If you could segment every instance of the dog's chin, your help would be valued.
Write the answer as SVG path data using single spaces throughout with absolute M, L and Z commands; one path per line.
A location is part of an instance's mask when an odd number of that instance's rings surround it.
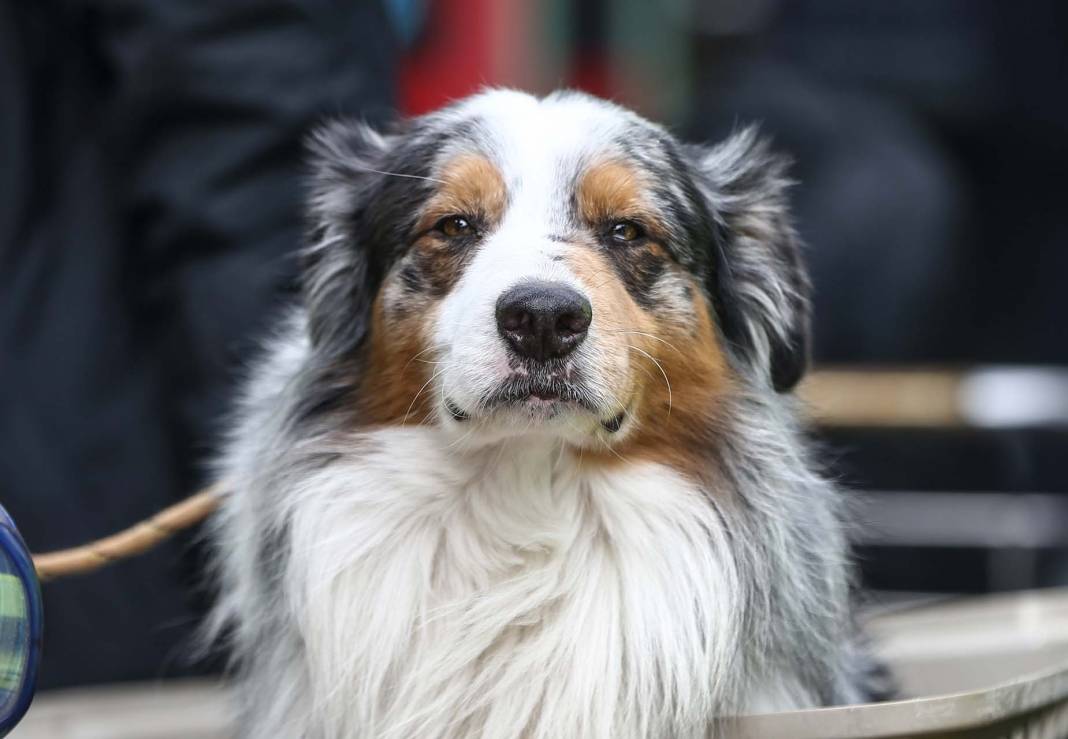
M 466 404 L 455 398 L 445 397 L 442 412 L 449 424 L 466 433 L 473 442 L 479 439 L 489 441 L 505 438 L 524 436 L 553 437 L 579 445 L 596 436 L 605 437 L 619 433 L 626 418 L 626 411 L 607 409 L 597 396 L 581 384 L 553 381 L 539 382 L 526 377 L 510 377 L 479 397 L 478 402 Z

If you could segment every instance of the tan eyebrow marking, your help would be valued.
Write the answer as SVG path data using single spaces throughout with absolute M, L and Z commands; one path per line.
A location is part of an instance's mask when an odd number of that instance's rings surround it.
M 473 154 L 462 154 L 449 161 L 441 170 L 436 180 L 442 183 L 441 187 L 428 201 L 418 227 L 420 231 L 430 228 L 441 218 L 448 215 L 456 214 L 480 218 L 484 226 L 496 224 L 503 216 L 507 200 L 507 189 L 503 178 L 498 168 L 484 156 Z
M 649 214 L 650 205 L 647 200 L 642 174 L 627 164 L 612 160 L 606 160 L 591 165 L 582 176 L 578 189 L 578 199 L 580 214 L 588 223 L 596 223 L 610 218 L 631 217 Z
M 578 202 L 581 215 L 589 223 L 597 223 L 609 218 L 633 213 L 643 209 L 641 190 L 637 177 L 631 168 L 617 162 L 607 161 L 592 165 L 582 176 L 578 190 Z
M 588 225 L 599 225 L 615 220 L 637 220 L 658 240 L 664 237 L 665 229 L 653 203 L 649 202 L 647 186 L 642 172 L 627 164 L 616 160 L 604 160 L 593 164 L 584 172 L 578 184 L 577 201 L 580 219 Z

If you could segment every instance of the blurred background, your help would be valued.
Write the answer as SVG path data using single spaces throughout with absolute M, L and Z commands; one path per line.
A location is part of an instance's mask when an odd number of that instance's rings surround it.
M 7 0 L 0 9 L 0 497 L 35 552 L 72 546 L 126 526 L 195 491 L 203 482 L 235 383 L 276 307 L 291 295 L 301 231 L 302 136 L 323 115 L 351 114 L 377 122 L 423 112 L 489 84 L 540 91 L 569 85 L 620 101 L 693 140 L 718 140 L 740 124 L 756 122 L 796 159 L 794 201 L 815 284 L 816 375 L 803 389 L 826 468 L 849 489 L 865 597 L 876 603 L 1068 584 L 1068 207 L 1067 5 L 1054 1 L 902 0 L 893 3 L 846 0 L 544 0 L 262 0 L 252 3 L 139 0 Z M 47 636 L 42 688 L 202 674 L 218 665 L 189 660 L 188 642 L 206 604 L 199 547 L 193 534 L 94 575 L 45 585 Z

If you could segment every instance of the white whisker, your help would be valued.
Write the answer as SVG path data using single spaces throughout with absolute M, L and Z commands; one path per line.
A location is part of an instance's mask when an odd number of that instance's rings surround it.
M 667 346 L 676 352 L 682 355 L 682 351 L 669 342 L 653 334 L 639 331 L 615 329 L 601 329 L 606 332 L 611 333 L 617 333 L 638 335 L 646 337 L 659 342 Z
M 359 170 L 367 173 L 380 174 L 380 175 L 423 180 L 443 184 L 448 184 L 443 180 L 438 178 L 404 173 L 399 173 L 374 169 L 372 168 L 360 167 Z
M 648 358 L 659 370 L 665 382 L 668 395 L 668 406 L 667 415 L 670 416 L 673 403 L 672 396 L 672 388 L 666 372 L 660 362 L 654 357 L 647 352 L 635 346 L 628 344 L 628 348 L 638 352 Z
M 403 375 L 413 361 L 415 361 L 424 354 L 433 350 L 435 348 L 432 346 L 424 349 L 418 352 L 410 358 L 401 370 L 400 374 Z M 418 361 L 426 361 L 426 363 L 435 363 L 430 361 L 422 360 Z
M 428 386 L 439 376 L 446 370 L 442 369 L 437 371 L 422 385 L 413 398 L 400 425 L 405 425 L 414 406 L 419 397 L 426 388 Z

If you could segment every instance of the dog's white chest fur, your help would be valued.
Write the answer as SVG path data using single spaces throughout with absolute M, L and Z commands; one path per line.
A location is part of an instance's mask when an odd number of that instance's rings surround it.
M 288 588 L 297 603 L 310 680 L 326 736 L 647 736 L 704 732 L 712 708 L 738 689 L 736 664 L 740 590 L 720 519 L 704 494 L 666 466 L 621 464 L 616 471 L 586 471 L 549 444 L 525 443 L 459 456 L 432 430 L 395 429 L 364 436 L 351 458 L 335 461 L 305 481 L 292 512 Z

